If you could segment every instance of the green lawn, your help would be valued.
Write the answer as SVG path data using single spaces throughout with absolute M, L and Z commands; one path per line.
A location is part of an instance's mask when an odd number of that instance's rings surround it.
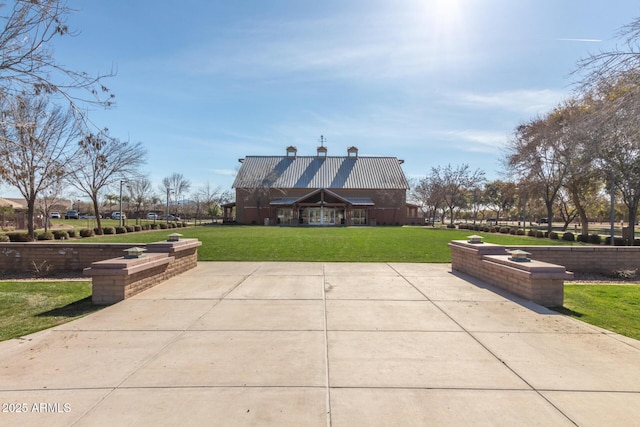
M 421 227 L 374 227 L 324 228 L 227 226 L 208 226 L 133 233 L 74 240 L 78 242 L 118 242 L 145 243 L 163 240 L 173 232 L 200 239 L 203 244 L 199 251 L 199 259 L 203 261 L 296 261 L 403 262 L 450 262 L 450 251 L 447 245 L 451 240 L 462 240 L 474 232 L 465 230 L 434 229 Z M 0 341 L 16 337 L 54 326 L 99 309 L 90 303 L 91 287 L 90 282 L 0 282 Z M 633 338 L 640 339 L 640 287 L 609 285 L 566 285 L 565 290 L 565 307 L 558 309 L 562 313 Z M 567 244 L 561 241 L 488 233 L 475 233 L 484 236 L 486 242 L 508 245 L 536 245 Z
M 55 282 L 51 281 L 35 282 L 8 282 L 0 282 L 0 341 L 32 333 L 58 325 L 102 308 L 91 304 L 91 282 Z
M 467 230 L 436 229 L 420 227 L 343 227 L 328 228 L 294 227 L 227 226 L 205 226 L 105 236 L 76 240 L 80 242 L 93 242 L 97 241 L 143 243 L 165 240 L 168 235 L 175 232 L 182 234 L 186 238 L 198 238 L 203 243 L 198 252 L 200 261 L 290 261 L 361 262 L 427 262 L 444 263 L 451 261 L 450 250 L 447 245 L 452 240 L 465 240 L 470 234 L 478 234 L 485 237 L 485 242 L 509 245 L 538 245 L 567 244 L 561 241 L 490 233 L 477 233 Z
M 593 325 L 636 339 L 640 339 L 640 286 L 602 284 L 604 285 L 565 285 L 565 299 L 564 306 L 557 311 Z

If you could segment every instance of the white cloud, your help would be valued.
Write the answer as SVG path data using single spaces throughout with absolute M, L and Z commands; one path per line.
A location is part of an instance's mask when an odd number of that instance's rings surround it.
M 235 169 L 212 169 L 211 171 L 214 173 L 218 175 L 229 176 L 234 176 L 237 174 L 237 170 Z
M 578 38 L 559 38 L 555 40 L 562 41 L 580 42 L 593 43 L 599 43 L 603 41 L 604 40 L 598 39 Z
M 503 132 L 496 131 L 476 130 L 450 130 L 438 132 L 443 138 L 451 141 L 454 145 L 467 151 L 485 153 L 494 153 L 503 146 L 507 141 L 508 135 Z
M 524 89 L 518 90 L 478 93 L 463 92 L 452 95 L 450 98 L 454 104 L 481 109 L 492 108 L 496 108 L 520 112 L 530 114 L 542 113 L 550 110 L 568 96 L 568 91 L 546 89 L 536 90 L 529 90 Z

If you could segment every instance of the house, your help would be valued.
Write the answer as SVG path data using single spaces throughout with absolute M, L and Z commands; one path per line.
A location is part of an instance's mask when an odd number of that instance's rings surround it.
M 299 156 L 296 147 L 287 147 L 285 156 L 248 156 L 240 160 L 241 166 L 233 184 L 236 193 L 235 220 L 239 224 L 304 225 L 402 225 L 408 223 L 406 193 L 409 187 L 401 166 L 403 162 L 395 157 L 381 157 L 359 156 L 357 147 L 348 148 L 346 156 L 329 156 L 327 147 L 320 145 L 315 156 Z

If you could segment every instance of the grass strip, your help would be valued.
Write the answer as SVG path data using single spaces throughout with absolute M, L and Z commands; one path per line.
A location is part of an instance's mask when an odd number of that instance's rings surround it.
M 68 322 L 69 321 L 100 309 L 102 307 L 93 305 L 91 301 L 91 282 L 64 282 L 52 281 L 32 282 L 22 281 L 14 282 L 0 282 L 0 324 L 4 326 L 0 330 L 0 341 L 22 336 Z
M 180 233 L 185 238 L 198 238 L 203 244 L 198 250 L 198 260 L 203 261 L 291 261 L 344 262 L 409 262 L 446 263 L 451 261 L 451 253 L 447 245 L 452 240 L 465 240 L 470 234 L 478 234 L 484 237 L 485 242 L 506 245 L 545 245 L 568 244 L 562 241 L 492 233 L 479 233 L 466 230 L 440 229 L 421 227 L 274 227 L 249 226 L 202 226 L 176 229 L 103 236 L 76 240 L 82 242 L 145 243 L 165 240 L 170 233 Z
M 565 297 L 563 307 L 555 309 L 564 314 L 601 328 L 609 330 L 634 339 L 640 339 L 640 286 L 628 285 L 598 284 L 600 285 L 565 285 Z

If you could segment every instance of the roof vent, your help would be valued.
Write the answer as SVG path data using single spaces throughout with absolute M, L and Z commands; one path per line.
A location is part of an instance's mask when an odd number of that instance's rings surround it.
M 358 156 L 358 148 L 354 146 L 352 146 L 347 149 L 348 158 L 349 157 L 353 157 L 357 158 Z
M 290 146 L 286 148 L 286 156 L 288 157 L 292 157 L 296 158 L 297 156 L 297 148 L 294 146 Z

